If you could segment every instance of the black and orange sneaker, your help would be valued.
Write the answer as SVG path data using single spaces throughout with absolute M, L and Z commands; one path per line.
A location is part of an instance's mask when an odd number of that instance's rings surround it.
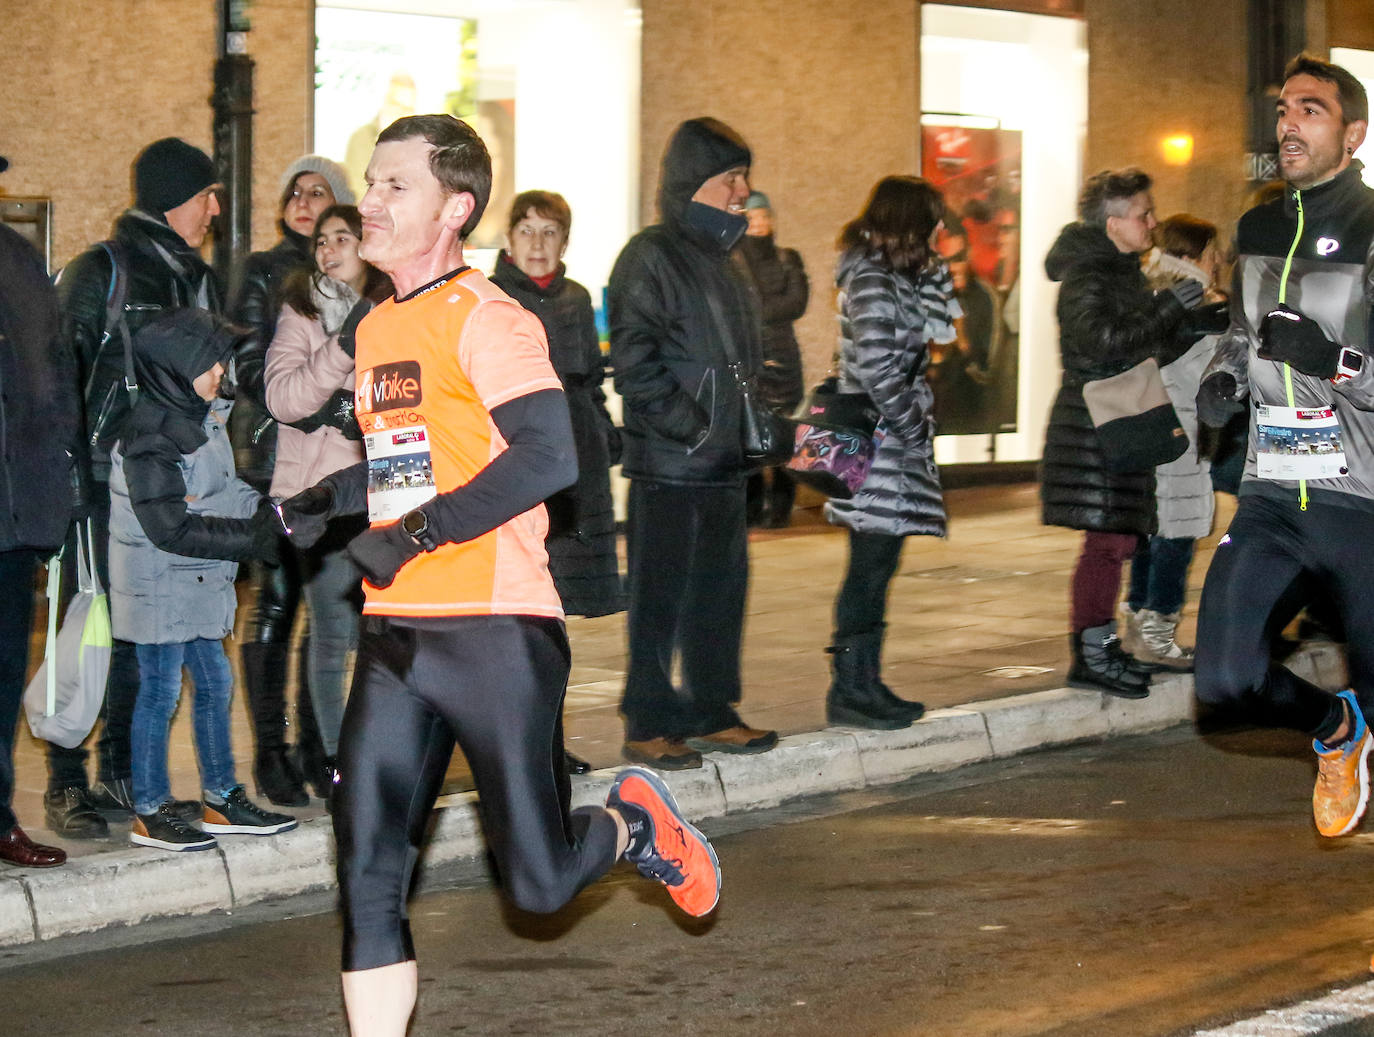
M 721 872 L 716 854 L 708 840 L 683 816 L 666 784 L 652 771 L 639 767 L 630 767 L 618 772 L 607 798 L 607 806 L 619 812 L 629 826 L 630 842 L 623 856 L 645 876 L 662 882 L 677 905 L 690 916 L 699 917 L 709 914 L 718 902 L 721 883 Z

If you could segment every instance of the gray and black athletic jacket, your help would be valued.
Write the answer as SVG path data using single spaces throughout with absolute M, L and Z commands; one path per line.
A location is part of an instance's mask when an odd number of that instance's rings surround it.
M 1330 340 L 1374 356 L 1370 309 L 1374 299 L 1374 192 L 1361 181 L 1362 163 L 1355 161 L 1332 180 L 1304 191 L 1290 187 L 1280 199 L 1251 209 L 1239 222 L 1230 325 L 1206 374 L 1224 371 L 1236 377 L 1238 400 L 1248 395 L 1252 404 L 1304 408 L 1333 407 L 1341 425 L 1349 475 L 1340 478 L 1298 481 L 1261 480 L 1256 474 L 1256 429 L 1252 405 L 1248 453 L 1240 495 L 1257 494 L 1300 503 L 1304 510 L 1310 501 L 1374 511 L 1374 362 L 1366 360 L 1359 375 L 1334 386 L 1330 380 L 1301 373 L 1283 363 L 1257 358 L 1258 328 L 1265 314 L 1282 302 L 1317 322 Z

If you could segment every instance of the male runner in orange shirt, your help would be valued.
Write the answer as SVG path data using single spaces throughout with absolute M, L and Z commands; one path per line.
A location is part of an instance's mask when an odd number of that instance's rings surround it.
M 488 843 L 506 894 L 524 910 L 552 913 L 624 856 L 665 886 L 683 911 L 704 916 L 718 900 L 720 873 L 711 845 L 681 815 L 662 781 L 650 771 L 631 767 L 618 775 L 605 808 L 570 809 L 558 716 L 570 665 L 562 608 L 547 567 L 545 498 L 575 480 L 576 465 L 567 407 L 540 322 L 462 261 L 463 240 L 480 219 L 491 187 L 490 159 L 480 138 L 466 124 L 446 115 L 401 118 L 382 133 L 368 168 L 360 255 L 392 277 L 397 294 L 368 313 L 361 304 L 340 335 L 343 348 L 356 350 L 356 409 L 368 455 L 366 462 L 333 475 L 282 505 L 283 521 L 295 543 L 314 542 L 332 516 L 367 510 L 372 524 L 348 548 L 366 578 L 364 628 L 340 742 L 334 815 L 344 928 L 343 991 L 353 1035 L 403 1035 L 415 1002 L 417 975 L 405 900 L 426 823 L 457 740 L 471 766 Z

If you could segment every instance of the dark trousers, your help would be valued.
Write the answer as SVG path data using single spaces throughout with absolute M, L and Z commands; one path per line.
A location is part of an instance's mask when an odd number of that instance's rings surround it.
M 343 970 L 352 971 L 375 968 L 415 958 L 406 905 L 416 859 L 456 741 L 468 761 L 477 790 L 484 833 L 504 892 L 522 910 L 553 913 L 615 863 L 616 825 L 608 811 L 596 806 L 569 811 L 570 787 L 564 762 L 560 711 L 571 660 L 564 628 L 558 620 L 521 616 L 470 616 L 422 629 L 403 627 L 380 617 L 364 618 L 353 687 L 346 708 L 338 759 L 340 776 L 333 813 L 344 929 Z
M 14 785 L 14 744 L 26 678 L 34 603 L 33 584 L 38 555 L 28 548 L 0 552 L 0 586 L 5 590 L 0 596 L 0 835 L 7 833 L 18 823 L 12 808 Z
M 113 644 L 104 700 L 99 715 L 97 747 L 99 781 L 108 781 L 131 777 L 130 733 L 140 678 L 136 650 L 132 643 L 116 639 Z M 92 538 L 97 572 L 104 588 L 109 590 L 109 536 L 110 502 L 108 482 L 92 482 L 90 494 Z M 50 790 L 87 786 L 87 750 L 82 746 L 69 749 L 48 742 L 47 755 Z M 76 593 L 76 528 L 72 525 L 64 551 L 61 598 L 62 610 Z
M 634 479 L 631 484 L 627 520 L 628 588 L 628 672 L 622 706 L 629 740 L 638 741 L 658 737 L 683 738 L 721 730 L 741 722 L 733 707 L 741 698 L 740 657 L 748 578 L 748 558 L 744 484 L 727 487 L 680 486 Z M 672 685 L 674 662 L 681 659 L 682 691 Z
M 1366 548 L 1374 539 L 1374 514 L 1313 501 L 1304 513 L 1297 503 L 1245 495 L 1208 569 L 1200 604 L 1195 669 L 1195 690 L 1200 701 L 1241 714 L 1245 720 L 1267 726 L 1293 728 L 1323 739 L 1335 731 L 1343 717 L 1338 698 L 1270 660 L 1272 637 L 1292 618 L 1294 597 L 1318 588 L 1332 600 L 1348 631 L 1347 660 L 1351 684 L 1367 717 L 1374 708 L 1374 555 Z
M 858 532 L 849 530 L 849 565 L 835 603 L 835 639 L 850 637 L 881 629 L 884 623 L 888 591 L 890 583 L 898 568 L 905 536 Z
M 1187 576 L 1196 541 L 1192 537 L 1172 538 L 1153 536 L 1146 539 L 1142 538 L 1132 557 L 1128 598 L 1128 603 L 1133 610 L 1147 609 L 1169 616 L 1179 614 L 1183 605 L 1186 592 Z

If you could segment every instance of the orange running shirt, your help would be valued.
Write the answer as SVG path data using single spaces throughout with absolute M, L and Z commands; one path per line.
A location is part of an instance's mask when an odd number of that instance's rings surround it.
M 508 446 L 490 416 L 491 410 L 522 395 L 562 386 L 551 365 L 543 325 L 476 270 L 469 269 L 405 301 L 388 300 L 371 311 L 356 333 L 356 413 L 367 451 L 369 516 L 373 525 L 385 525 L 437 495 L 465 485 Z M 364 581 L 365 613 L 413 617 L 513 614 L 563 618 L 563 608 L 549 572 L 544 542 L 547 531 L 546 511 L 541 504 L 473 540 L 418 555 L 402 567 L 390 587 L 380 589 Z

